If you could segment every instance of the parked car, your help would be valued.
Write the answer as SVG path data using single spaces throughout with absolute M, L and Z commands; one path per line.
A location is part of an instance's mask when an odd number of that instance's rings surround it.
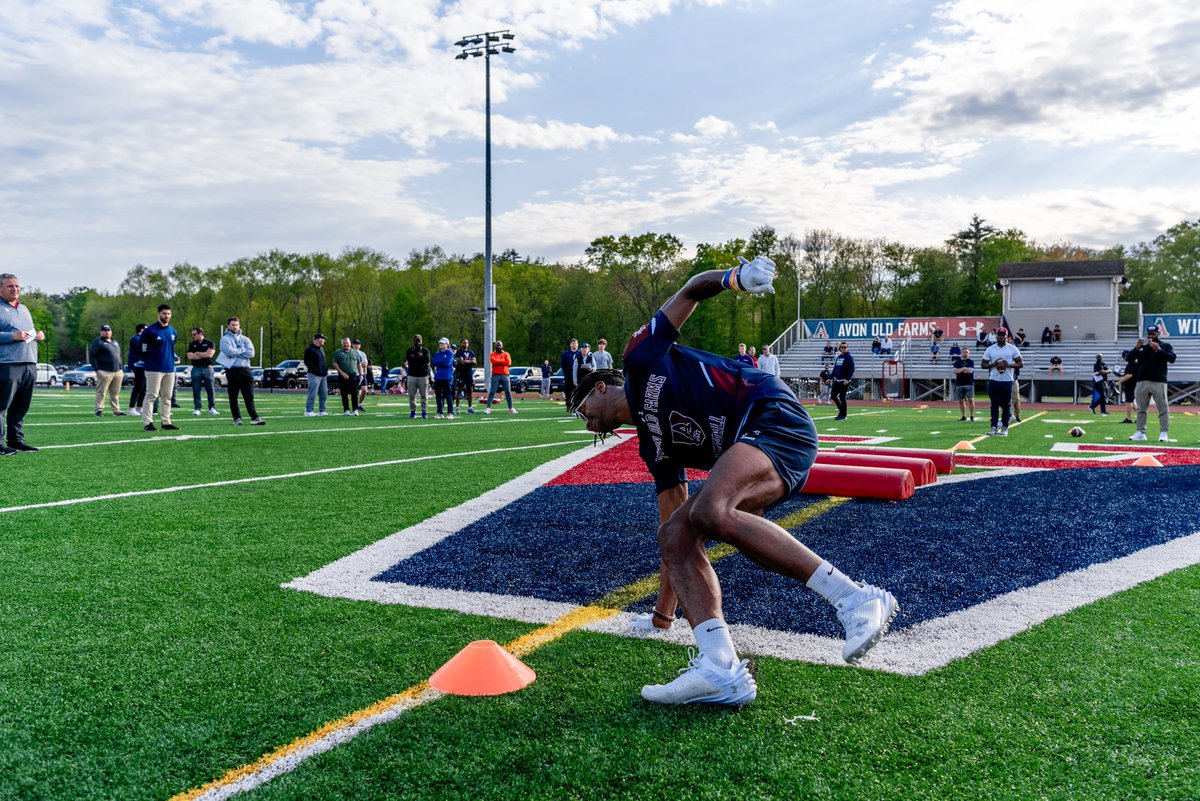
M 177 384 L 180 386 L 191 387 L 191 375 L 192 365 L 179 365 L 175 368 Z
M 258 388 L 263 386 L 264 368 L 252 368 L 251 373 L 254 380 L 254 386 Z M 227 379 L 226 384 L 227 386 Z
M 228 377 L 225 371 L 226 368 L 217 364 L 212 364 L 213 376 L 213 380 L 214 386 L 224 388 L 228 387 Z
M 472 372 L 473 393 L 485 392 L 487 388 L 485 384 L 485 372 L 483 368 L 474 368 Z
M 272 388 L 279 387 L 291 389 L 307 386 L 307 369 L 302 360 L 286 360 L 273 367 L 264 369 L 261 380 L 261 387 Z
M 55 386 L 60 383 L 58 373 L 52 364 L 38 363 L 35 380 L 35 385 L 44 385 L 48 387 Z
M 63 377 L 64 383 L 79 385 L 95 386 L 96 382 L 95 370 L 89 365 L 84 365 L 69 371 Z
M 510 368 L 510 391 L 524 393 L 530 391 L 536 391 L 540 390 L 541 374 L 541 367 L 534 367 L 516 366 Z
M 395 367 L 388 370 L 388 383 L 389 387 L 396 387 L 404 371 L 402 367 Z M 376 389 L 382 388 L 382 380 L 381 371 L 377 371 L 375 377 L 374 382 Z M 336 370 L 331 371 L 336 374 Z
M 563 392 L 565 387 L 565 382 L 563 370 L 560 368 L 552 374 L 550 388 L 551 393 L 559 392 Z

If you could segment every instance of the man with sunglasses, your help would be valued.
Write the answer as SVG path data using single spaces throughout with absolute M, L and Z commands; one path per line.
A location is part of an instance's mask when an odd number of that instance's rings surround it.
M 848 411 L 847 396 L 850 383 L 853 378 L 855 370 L 854 360 L 848 349 L 848 344 L 843 341 L 838 345 L 838 352 L 834 360 L 831 396 L 838 410 L 835 420 L 846 420 Z
M 678 602 L 686 612 L 700 653 L 669 684 L 643 686 L 642 697 L 652 703 L 744 706 L 755 699 L 758 686 L 746 660 L 739 661 L 723 613 L 720 583 L 707 557 L 706 542 L 715 540 L 731 544 L 756 564 L 805 584 L 833 604 L 847 634 L 842 659 L 855 664 L 886 632 L 900 605 L 888 591 L 853 581 L 762 514 L 767 508 L 800 492 L 818 452 L 815 426 L 786 383 L 774 376 L 730 359 L 677 345 L 679 330 L 701 302 L 729 290 L 760 295 L 773 292 L 774 262 L 760 257 L 726 271 L 716 270 L 694 275 L 626 345 L 623 358 L 625 373 L 600 369 L 583 378 L 568 407 L 586 422 L 589 430 L 604 437 L 622 426 L 636 425 L 641 454 L 656 484 L 659 514 L 658 541 L 663 567 L 654 618 L 656 628 L 669 628 Z M 687 468 L 710 470 L 707 480 L 694 496 L 688 497 Z

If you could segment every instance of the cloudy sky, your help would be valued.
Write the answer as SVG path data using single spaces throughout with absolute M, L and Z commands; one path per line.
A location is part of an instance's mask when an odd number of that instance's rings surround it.
M 550 260 L 576 260 L 595 236 L 650 231 L 676 233 L 690 246 L 740 236 L 765 223 L 786 234 L 824 226 L 842 233 L 936 245 L 978 213 L 999 227 L 1020 227 L 1037 240 L 1102 246 L 1147 240 L 1179 221 L 1200 217 L 1200 8 L 1193 0 L 953 0 L 941 4 L 922 0 L 501 0 L 2 0 L 0 15 L 0 270 L 18 272 L 26 286 L 58 291 L 81 284 L 112 290 L 137 262 L 162 269 L 184 260 L 205 268 L 273 248 L 306 252 L 364 245 L 398 256 L 435 243 L 450 252 L 479 253 L 483 240 L 484 60 L 455 61 L 453 42 L 466 34 L 508 27 L 518 52 L 492 59 L 494 245 Z

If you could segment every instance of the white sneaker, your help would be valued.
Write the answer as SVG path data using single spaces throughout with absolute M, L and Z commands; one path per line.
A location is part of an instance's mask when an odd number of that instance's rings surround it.
M 483 413 L 489 415 L 491 414 L 490 406 L 489 408 L 485 408 L 485 409 Z
M 318 413 L 318 416 L 321 417 L 328 416 L 328 412 L 322 411 Z
M 241 426 L 243 421 L 239 418 L 234 418 L 232 422 L 236 426 Z
M 1128 438 L 1131 441 L 1147 441 L 1147 437 L 1144 432 L 1138 431 Z
M 348 411 L 348 410 L 344 412 L 344 416 L 352 416 L 352 415 L 351 411 Z
M 988 430 L 988 435 L 993 436 L 995 436 L 998 432 L 998 431 L 997 427 L 993 426 Z
M 195 416 L 200 416 L 201 414 L 201 410 L 197 409 L 196 408 L 193 412 L 194 417 Z
M 1164 443 L 1169 441 L 1169 436 L 1167 432 L 1160 432 L 1158 439 L 1158 441 Z
M 359 416 L 359 411 L 357 408 L 350 413 L 354 416 Z
M 306 418 L 311 417 L 316 417 L 318 413 L 305 411 L 304 415 Z
M 861 589 L 836 604 L 839 619 L 846 632 L 846 641 L 843 652 L 843 660 L 851 664 L 857 663 L 887 632 L 899 609 L 899 604 L 891 593 L 872 585 L 860 584 Z
M 646 633 L 656 631 L 666 631 L 673 627 L 673 624 L 665 628 L 659 628 L 653 624 L 654 617 L 653 613 L 641 613 L 636 615 L 631 625 L 631 629 L 638 633 Z
M 435 414 L 434 419 L 443 419 L 443 415 L 441 414 Z
M 1004 437 L 1008 437 L 1008 430 L 1006 427 L 1001 429 L 997 432 L 997 436 Z
M 744 660 L 727 670 L 716 667 L 704 655 L 696 653 L 694 648 L 689 648 L 689 667 L 680 670 L 677 678 L 665 685 L 645 685 L 641 691 L 642 698 L 652 703 L 677 705 L 698 703 L 742 707 L 755 700 L 757 693 L 756 681 L 749 668 L 749 660 Z
M 517 414 L 518 412 L 515 408 L 511 408 L 508 410 L 510 414 Z
M 446 414 L 446 419 L 455 419 L 455 415 L 453 414 L 448 414 L 447 416 Z
M 210 407 L 208 411 L 209 415 L 212 416 L 219 416 L 219 412 L 216 408 Z

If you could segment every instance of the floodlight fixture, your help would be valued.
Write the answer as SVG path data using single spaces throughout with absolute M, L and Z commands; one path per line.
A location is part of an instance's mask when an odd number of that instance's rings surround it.
M 513 40 L 515 35 L 506 29 L 465 36 L 454 45 L 465 49 L 454 57 L 458 60 L 466 60 L 468 56 L 485 58 L 485 248 L 484 299 L 481 307 L 469 307 L 470 310 L 483 315 L 485 346 L 488 353 L 492 351 L 495 339 L 497 307 L 493 280 L 492 227 L 490 84 L 490 56 L 515 52 L 515 48 L 508 45 L 497 46 L 493 43 Z M 485 381 L 491 383 L 491 370 L 490 363 L 485 363 Z

